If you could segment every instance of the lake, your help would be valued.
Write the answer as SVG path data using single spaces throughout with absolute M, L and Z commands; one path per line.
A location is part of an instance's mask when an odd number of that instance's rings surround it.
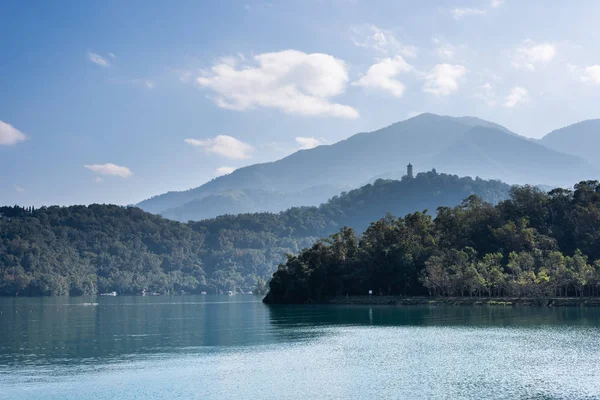
M 0 298 L 0 399 L 371 399 L 375 398 L 430 399 L 600 399 L 600 308 L 543 308 L 411 306 L 407 307 L 331 306 L 266 306 L 253 296 L 116 297 L 34 298 Z

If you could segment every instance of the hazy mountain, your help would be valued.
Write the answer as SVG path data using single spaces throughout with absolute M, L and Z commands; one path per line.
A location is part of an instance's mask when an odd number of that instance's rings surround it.
M 437 156 L 439 163 L 443 169 L 461 175 L 476 168 L 477 175 L 485 178 L 500 177 L 504 180 L 513 183 L 530 183 L 535 184 L 544 183 L 566 184 L 575 180 L 591 177 L 594 172 L 589 163 L 583 159 L 555 151 L 541 146 L 537 143 L 515 136 L 508 135 L 497 129 L 477 126 L 473 128 Z
M 299 192 L 288 193 L 269 191 L 258 189 L 233 189 L 227 190 L 190 201 L 181 206 L 168 209 L 160 213 L 163 217 L 184 222 L 212 218 L 218 215 L 262 212 L 269 211 L 280 211 L 293 207 L 319 205 L 323 200 L 334 196 L 345 190 L 352 189 L 348 187 L 331 185 L 322 185 L 308 188 Z
M 180 211 L 169 211 L 169 215 L 180 215 L 194 220 L 224 212 L 220 204 L 215 210 L 213 200 L 199 201 L 210 195 L 221 195 L 223 191 L 246 189 L 245 196 L 236 196 L 237 201 L 226 193 L 232 212 L 259 205 L 255 211 L 280 211 L 278 198 L 282 194 L 295 193 L 316 187 L 357 187 L 379 176 L 392 173 L 393 178 L 410 162 L 415 166 L 415 172 L 429 170 L 433 167 L 452 173 L 502 180 L 512 183 L 522 183 L 564 185 L 594 176 L 596 172 L 590 164 L 576 156 L 566 155 L 520 136 L 497 124 L 472 117 L 462 117 L 458 118 L 431 114 L 423 114 L 369 133 L 359 133 L 337 143 L 299 151 L 275 162 L 258 164 L 239 169 L 228 175 L 217 178 L 197 188 L 182 192 L 170 192 L 139 203 L 139 207 L 151 212 L 162 213 L 172 208 Z M 335 191 L 317 190 L 315 196 L 303 200 L 308 202 L 287 205 L 312 205 L 322 203 Z M 273 200 L 264 201 L 265 191 L 274 193 Z
M 600 119 L 593 119 L 580 122 L 551 132 L 542 138 L 540 142 L 544 145 L 555 150 L 583 157 L 595 166 L 600 168 L 600 159 L 598 156 L 598 150 L 600 147 Z

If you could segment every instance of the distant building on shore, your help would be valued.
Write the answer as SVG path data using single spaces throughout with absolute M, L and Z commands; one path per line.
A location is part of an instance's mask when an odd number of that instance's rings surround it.
M 411 179 L 414 177 L 413 172 L 413 167 L 411 163 L 410 162 L 407 166 L 407 174 L 406 176 Z

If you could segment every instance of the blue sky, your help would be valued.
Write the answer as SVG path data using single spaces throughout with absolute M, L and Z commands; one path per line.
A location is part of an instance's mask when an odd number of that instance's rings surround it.
M 356 0 L 254 1 L 58 1 L 4 0 L 0 8 L 0 204 L 40 205 L 44 204 L 133 203 L 159 193 L 196 187 L 222 173 L 245 165 L 279 159 L 298 149 L 338 141 L 355 133 L 374 130 L 425 111 L 455 116 L 472 115 L 500 123 L 520 134 L 536 138 L 553 129 L 585 119 L 600 117 L 600 44 L 597 40 L 600 1 L 582 1 L 451 0 L 415 2 Z

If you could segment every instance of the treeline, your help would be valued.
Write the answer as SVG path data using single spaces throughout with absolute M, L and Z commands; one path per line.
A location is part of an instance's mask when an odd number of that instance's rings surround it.
M 229 290 L 246 292 L 255 287 L 257 280 L 270 274 L 285 252 L 297 252 L 303 246 L 307 246 L 315 238 L 299 238 L 281 237 L 267 229 L 240 225 L 229 228 L 220 226 L 219 221 L 209 221 L 192 225 L 172 221 L 145 212 L 138 208 L 96 204 L 91 206 L 45 207 L 30 211 L 16 207 L 0 208 L 0 295 L 85 295 L 116 291 L 120 294 L 139 294 L 144 290 L 161 293 L 221 293 Z M 253 223 L 261 225 L 259 220 L 267 216 L 257 216 Z
M 161 293 L 217 293 L 231 290 L 247 292 L 265 284 L 259 278 L 268 278 L 279 263 L 284 262 L 286 253 L 295 254 L 314 243 L 318 238 L 331 234 L 346 224 L 361 229 L 368 221 L 383 216 L 386 211 L 407 212 L 436 205 L 455 205 L 468 194 L 475 193 L 492 202 L 508 197 L 509 186 L 500 182 L 466 178 L 430 172 L 400 181 L 380 181 L 338 196 L 319 207 L 298 207 L 276 214 L 268 213 L 229 215 L 186 224 L 168 220 L 133 207 L 106 205 L 28 208 L 16 207 L 0 207 L 0 295 L 84 295 L 115 291 L 121 294 L 137 294 L 144 290 Z
M 320 240 L 297 256 L 289 255 L 286 263 L 279 265 L 270 282 L 270 290 L 264 301 L 270 303 L 302 303 L 323 301 L 332 296 L 347 295 L 366 295 L 370 289 L 376 295 L 488 296 L 596 296 L 600 294 L 600 182 L 584 181 L 574 186 L 574 190 L 555 189 L 547 193 L 530 186 L 512 187 L 509 198 L 495 206 L 471 195 L 456 207 L 439 207 L 435 219 L 426 212 L 411 213 L 402 218 L 395 218 L 389 215 L 371 224 L 359 239 L 353 229 L 345 227 L 327 239 Z

